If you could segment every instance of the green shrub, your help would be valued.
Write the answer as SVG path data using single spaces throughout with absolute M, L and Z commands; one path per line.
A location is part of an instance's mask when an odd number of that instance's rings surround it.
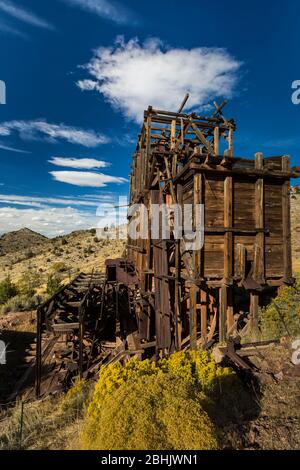
M 11 277 L 6 277 L 0 284 L 0 304 L 4 304 L 11 298 L 17 295 L 18 291 L 17 287 L 12 282 L 10 278 Z
M 1 314 L 4 314 L 12 312 L 16 312 L 33 310 L 34 309 L 44 301 L 43 297 L 42 297 L 38 295 L 34 295 L 33 297 L 29 297 L 22 295 L 18 295 L 14 297 L 9 299 L 6 303 L 1 306 L 0 310 Z
M 61 282 L 57 274 L 52 274 L 48 276 L 46 289 L 46 293 L 49 298 L 56 294 L 61 288 L 62 287 Z
M 300 280 L 298 279 L 294 286 L 284 286 L 280 291 L 277 297 L 265 308 L 261 309 L 260 314 L 260 327 L 263 340 L 278 338 L 282 336 L 296 336 L 300 334 Z
M 32 297 L 36 294 L 36 290 L 41 284 L 41 277 L 39 272 L 32 270 L 30 270 L 24 274 L 19 281 L 17 285 L 19 291 L 21 295 L 28 297 Z
M 83 447 L 89 449 L 114 450 L 155 450 L 218 449 L 218 443 L 216 431 L 202 403 L 203 398 L 191 384 L 166 374 L 159 374 L 154 381 L 152 376 L 141 376 L 133 382 L 131 381 L 123 383 L 119 388 L 106 397 L 104 401 L 97 407 L 90 407 L 85 427 L 82 436 Z

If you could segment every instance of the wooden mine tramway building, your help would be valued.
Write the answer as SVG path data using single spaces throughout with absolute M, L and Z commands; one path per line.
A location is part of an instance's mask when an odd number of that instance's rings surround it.
M 298 168 L 290 168 L 289 156 L 266 157 L 258 152 L 252 160 L 234 156 L 234 140 L 235 122 L 224 117 L 222 104 L 210 118 L 181 112 L 170 112 L 148 108 L 133 158 L 130 188 L 129 231 L 125 256 L 116 260 L 106 260 L 106 273 L 81 274 L 38 308 L 36 359 L 24 375 L 23 383 L 35 369 L 36 396 L 66 383 L 75 375 L 89 377 L 96 373 L 101 365 L 126 360 L 130 357 L 148 357 L 154 359 L 180 349 L 202 347 L 207 348 L 214 343 L 219 343 L 225 354 L 240 367 L 248 368 L 247 363 L 234 352 L 233 343 L 245 329 L 255 331 L 258 325 L 259 305 L 265 305 L 281 286 L 293 284 L 291 257 L 290 198 L 290 179 L 299 176 Z M 196 207 L 203 207 L 203 245 L 190 246 L 188 238 L 192 232 L 199 229 Z M 163 236 L 163 219 L 160 215 L 151 226 L 154 210 L 158 206 L 168 207 L 169 236 Z M 183 233 L 177 236 L 175 207 L 183 208 Z M 141 213 L 140 206 L 146 218 L 141 223 Z M 193 208 L 189 213 L 184 211 L 186 206 Z M 186 219 L 191 222 L 187 228 Z
M 171 233 L 170 238 L 128 238 L 127 257 L 134 265 L 139 283 L 139 297 L 136 304 L 139 338 L 143 342 L 156 341 L 156 351 L 163 353 L 178 350 L 189 344 L 191 348 L 207 345 L 214 339 L 223 343 L 242 329 L 257 326 L 259 306 L 266 302 L 270 292 L 285 284 L 292 285 L 290 209 L 290 179 L 299 176 L 297 168 L 291 169 L 289 156 L 266 157 L 261 153 L 256 153 L 252 160 L 234 156 L 234 140 L 235 122 L 224 117 L 221 106 L 216 106 L 216 110 L 211 117 L 157 110 L 150 107 L 144 114 L 144 121 L 133 158 L 130 189 L 130 205 L 141 204 L 146 205 L 149 222 L 149 234 L 151 234 L 151 213 L 153 204 L 165 204 L 170 207 L 172 216 L 172 205 L 204 204 L 204 243 L 202 248 L 189 251 L 185 238 L 177 239 Z M 129 222 L 133 222 L 137 215 L 131 215 Z M 191 215 L 195 226 L 195 213 Z

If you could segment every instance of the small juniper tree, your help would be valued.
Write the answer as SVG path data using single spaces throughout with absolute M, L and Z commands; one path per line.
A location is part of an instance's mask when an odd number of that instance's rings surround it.
M 10 298 L 14 297 L 18 294 L 18 290 L 16 286 L 12 282 L 9 276 L 8 275 L 0 284 L 0 304 L 3 304 L 7 302 Z

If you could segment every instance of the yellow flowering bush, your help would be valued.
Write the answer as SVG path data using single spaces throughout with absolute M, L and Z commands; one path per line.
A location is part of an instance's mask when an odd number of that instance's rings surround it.
M 240 384 L 233 369 L 218 366 L 207 351 L 184 351 L 175 353 L 155 364 L 147 360 L 143 361 L 132 359 L 124 365 L 118 363 L 101 368 L 91 401 L 88 407 L 82 439 L 83 448 L 92 449 L 213 449 L 217 447 L 217 439 L 214 427 L 207 413 L 212 405 L 212 399 L 217 399 L 224 390 Z
M 164 359 L 157 365 L 164 371 L 170 374 L 183 379 L 195 385 L 202 391 L 211 395 L 215 392 L 221 391 L 220 390 L 221 383 L 229 384 L 232 382 L 236 381 L 236 375 L 234 371 L 227 367 L 222 367 L 218 366 L 207 351 L 182 351 L 171 355 L 168 359 Z
M 153 376 L 141 376 L 135 381 L 124 382 L 119 388 L 114 390 L 111 395 L 106 397 L 96 416 L 88 415 L 87 423 L 82 436 L 82 444 L 85 449 L 116 450 L 159 450 L 218 449 L 218 441 L 216 431 L 213 424 L 203 406 L 201 400 L 201 396 L 197 394 L 193 386 L 186 382 L 166 374 L 158 374 L 153 381 Z

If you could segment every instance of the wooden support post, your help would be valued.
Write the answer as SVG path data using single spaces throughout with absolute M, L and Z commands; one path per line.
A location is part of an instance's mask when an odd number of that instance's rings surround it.
M 224 313 L 225 321 L 221 313 L 220 324 L 224 330 L 223 334 L 226 339 L 226 331 L 229 330 L 233 323 L 233 304 L 232 299 L 233 295 L 232 291 L 233 263 L 233 235 L 232 231 L 225 232 L 224 243 L 224 289 L 221 298 L 224 299 L 226 289 L 226 309 Z M 224 179 L 224 227 L 229 228 L 233 226 L 233 178 L 229 176 Z M 222 309 L 222 302 L 221 304 L 221 311 Z M 228 291 L 226 287 L 226 286 L 228 286 Z
M 259 295 L 256 293 L 251 292 L 250 295 L 250 314 L 251 328 L 254 332 L 257 331 L 258 325 L 258 320 L 259 300 Z
M 178 352 L 181 348 L 181 342 L 182 338 L 181 337 L 182 333 L 181 316 L 181 295 L 180 272 L 180 241 L 176 239 L 175 250 L 175 303 L 174 307 L 175 311 L 175 348 Z
M 227 305 L 227 287 L 224 285 L 220 288 L 219 293 L 219 339 L 220 343 L 225 343 L 226 339 L 226 327 Z
M 205 345 L 207 341 L 207 312 L 208 314 L 207 304 L 208 298 L 207 293 L 205 290 L 201 289 L 200 293 L 201 313 L 201 335 L 202 345 Z
M 219 127 L 215 127 L 214 132 L 214 153 L 217 157 L 219 154 L 219 143 L 220 135 L 219 137 L 220 132 L 219 131 Z
M 234 151 L 233 140 L 233 129 L 231 128 L 229 129 L 228 138 L 228 148 L 227 155 L 229 156 L 233 156 Z
M 231 331 L 234 323 L 234 319 L 233 302 L 233 287 L 231 286 L 227 288 L 227 318 L 226 327 L 227 331 Z
M 282 212 L 283 234 L 283 250 L 284 272 L 284 282 L 290 285 L 293 281 L 292 276 L 292 265 L 291 242 L 291 231 L 290 208 L 290 181 L 288 180 L 284 182 L 282 189 Z M 290 160 L 289 156 L 282 156 L 282 171 L 287 173 L 290 169 Z
M 194 283 L 190 288 L 190 316 L 189 320 L 190 324 L 190 348 L 192 349 L 196 349 L 197 345 L 197 297 L 198 289 L 197 287 Z
M 224 249 L 224 283 L 229 286 L 232 282 L 233 255 L 233 235 L 232 231 L 225 232 Z M 227 176 L 224 181 L 224 227 L 228 228 L 232 227 L 233 223 L 233 181 L 231 176 Z
M 259 283 L 263 284 L 265 281 L 264 277 L 265 275 L 265 235 L 263 231 L 259 231 L 256 235 L 254 254 L 254 261 L 253 278 Z M 258 178 L 255 184 L 255 211 L 256 229 L 264 229 L 264 183 L 263 178 Z M 262 170 L 264 165 L 263 157 L 263 153 L 255 153 L 255 168 L 258 170 Z
M 36 354 L 35 375 L 36 373 L 35 382 L 35 388 L 36 398 L 40 398 L 41 388 L 41 378 L 42 360 L 42 356 L 41 358 L 42 352 L 42 312 L 40 308 L 38 308 L 37 311 L 37 335 L 36 350 Z
M 83 346 L 84 326 L 84 317 L 83 312 L 80 312 L 79 319 L 79 378 L 82 379 L 83 377 Z
M 246 271 L 246 249 L 244 245 L 242 244 L 237 244 L 237 273 L 236 271 L 237 276 L 243 280 L 245 279 Z
M 193 204 L 194 202 L 193 221 L 193 230 L 195 231 L 200 221 L 196 221 L 196 209 L 197 205 L 204 203 L 203 196 L 204 198 L 203 183 L 203 174 L 199 173 L 194 175 L 194 199 Z M 193 251 L 194 274 L 193 274 L 195 279 L 198 279 L 203 276 L 201 262 L 201 257 L 202 249 L 198 249 Z

